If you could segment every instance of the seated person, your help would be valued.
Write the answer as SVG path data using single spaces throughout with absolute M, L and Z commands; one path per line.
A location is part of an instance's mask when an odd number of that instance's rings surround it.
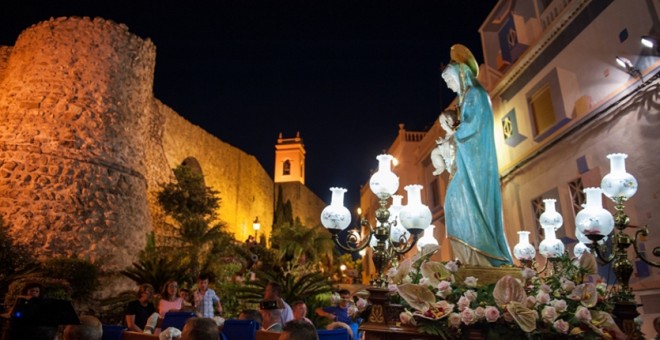
M 293 320 L 286 323 L 280 335 L 279 340 L 319 340 L 318 334 L 314 326 L 306 321 L 300 320 Z
M 253 320 L 257 321 L 260 326 L 262 323 L 262 318 L 260 312 L 256 310 L 252 309 L 247 309 L 240 312 L 238 318 L 240 320 Z
M 296 301 L 291 304 L 293 315 L 294 320 L 303 320 L 313 325 L 312 321 L 306 317 L 307 311 L 307 307 L 304 301 L 300 300 Z
M 181 340 L 220 340 L 220 333 L 217 325 L 215 321 L 210 318 L 206 318 L 194 317 L 187 320 L 183 328 L 181 335 Z
M 168 280 L 165 284 L 161 293 L 161 298 L 159 302 L 158 311 L 161 318 L 164 318 L 166 313 L 172 311 L 180 311 L 183 306 L 183 299 L 178 296 L 179 291 L 178 284 L 175 280 Z
M 278 300 L 264 300 L 260 302 L 260 313 L 263 321 L 262 326 L 262 330 L 272 332 L 282 332 L 282 306 Z
M 129 331 L 143 332 L 143 330 L 152 332 L 156 325 L 157 324 L 149 325 L 150 330 L 146 329 L 148 319 L 156 312 L 154 305 L 152 302 L 152 298 L 154 290 L 153 286 L 149 284 L 142 284 L 138 286 L 137 299 L 128 304 L 125 311 L 125 322 Z
M 290 306 L 282 297 L 282 287 L 279 283 L 273 282 L 269 282 L 265 288 L 264 293 L 264 300 L 276 300 L 281 307 L 282 311 L 282 323 L 285 323 L 293 319 L 293 314 L 292 310 Z
M 64 340 L 101 340 L 103 333 L 102 325 L 99 319 L 93 316 L 85 315 L 79 317 L 80 323 L 79 325 L 67 325 L 64 330 L 63 335 Z
M 338 292 L 340 299 L 338 303 L 334 306 L 324 307 L 320 307 L 316 309 L 317 315 L 330 319 L 332 321 L 339 321 L 344 323 L 349 324 L 353 322 L 351 318 L 349 317 L 348 312 L 349 307 L 352 302 L 350 291 L 343 289 Z
M 182 311 L 194 311 L 194 307 L 192 303 L 191 302 L 191 295 L 190 290 L 185 288 L 181 288 L 179 291 L 179 296 L 182 300 Z

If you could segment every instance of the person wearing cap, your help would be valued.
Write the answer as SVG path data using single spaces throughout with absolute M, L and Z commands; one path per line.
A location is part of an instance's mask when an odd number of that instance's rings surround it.
M 475 58 L 468 48 L 460 44 L 452 45 L 450 53 L 451 61 L 443 71 L 442 76 L 450 90 L 457 93 L 458 100 L 457 109 L 459 123 L 453 135 L 456 148 L 455 163 L 456 170 L 447 188 L 445 203 L 445 222 L 449 239 L 454 257 L 467 264 L 485 266 L 499 266 L 513 263 L 503 230 L 502 205 L 497 159 L 494 140 L 493 115 L 490 99 L 487 92 L 481 85 L 477 79 L 479 68 Z
M 260 312 L 262 319 L 262 330 L 272 332 L 281 332 L 283 328 L 282 319 L 282 311 L 283 307 L 281 303 L 277 300 L 262 300 L 260 303 Z

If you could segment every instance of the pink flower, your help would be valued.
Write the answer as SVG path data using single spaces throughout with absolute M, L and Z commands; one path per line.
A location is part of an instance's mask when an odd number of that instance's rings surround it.
M 500 313 L 499 311 L 496 307 L 492 306 L 487 306 L 485 309 L 485 317 L 488 323 L 489 322 L 495 322 L 500 317 Z
M 579 305 L 575 313 L 576 319 L 581 322 L 587 323 L 591 321 L 591 314 L 589 310 L 585 307 Z
M 593 307 L 596 305 L 598 298 L 598 293 L 594 284 L 592 283 L 584 283 L 577 286 L 568 297 L 573 300 L 580 301 L 583 306 L 588 307 Z
M 392 283 L 390 283 L 389 285 L 388 283 L 388 288 L 389 292 L 390 292 L 394 293 L 398 291 L 397 285 Z
M 532 296 L 528 296 L 526 299 L 525 303 L 527 308 L 534 308 L 537 302 L 536 297 Z
M 478 319 L 481 320 L 485 318 L 485 308 L 480 306 L 475 309 L 475 313 Z
M 466 278 L 464 282 L 467 287 L 473 288 L 477 286 L 477 283 L 478 279 L 472 276 L 470 276 Z
M 445 298 L 451 294 L 453 290 L 452 291 L 451 283 L 443 280 L 438 284 L 437 289 L 438 290 L 436 294 L 437 295 L 443 298 Z
M 406 324 L 414 324 L 414 320 L 413 315 L 412 313 L 406 310 L 399 315 L 401 323 Z
M 551 306 L 545 306 L 542 311 L 541 314 L 542 319 L 546 322 L 551 323 L 558 317 L 558 314 L 555 308 Z
M 458 301 L 457 303 L 459 311 L 463 311 L 465 309 L 469 307 L 470 303 L 469 299 L 464 296 L 461 296 Z
M 473 310 L 469 308 L 465 308 L 461 313 L 461 320 L 464 324 L 469 325 L 476 323 L 478 320 L 477 316 L 474 310 Z
M 536 300 L 538 304 L 540 304 L 544 305 L 549 303 L 550 301 L 550 296 L 547 292 L 541 291 L 540 290 L 536 296 Z
M 424 277 L 420 279 L 419 284 L 420 285 L 424 286 L 429 285 L 430 281 L 428 278 Z
M 557 312 L 561 313 L 566 311 L 568 307 L 566 301 L 564 300 L 552 300 L 549 304 L 555 308 Z
M 561 286 L 562 290 L 567 293 L 569 293 L 573 291 L 573 288 L 574 290 L 576 286 L 574 282 L 569 280 L 563 279 L 562 278 Z
M 539 286 L 539 290 L 544 292 L 546 293 L 550 293 L 551 291 L 551 287 L 545 284 L 543 284 Z
M 449 316 L 449 322 L 450 326 L 456 328 L 460 327 L 461 321 L 461 315 L 457 313 L 451 313 Z
M 535 276 L 536 275 L 536 271 L 533 270 L 533 269 L 525 267 L 521 272 L 521 275 L 524 280 L 528 280 Z
M 562 334 L 567 334 L 570 327 L 569 323 L 563 320 L 559 319 L 554 322 L 553 327 L 556 331 Z
M 475 301 L 477 297 L 477 293 L 473 290 L 468 290 L 464 292 L 464 296 L 471 302 Z

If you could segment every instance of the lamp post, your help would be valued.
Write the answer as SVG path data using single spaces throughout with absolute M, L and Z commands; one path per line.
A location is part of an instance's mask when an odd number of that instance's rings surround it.
M 576 257 L 584 251 L 584 246 L 597 255 L 598 259 L 605 264 L 611 263 L 617 282 L 611 293 L 610 298 L 614 305 L 613 314 L 618 325 L 629 338 L 637 338 L 640 334 L 634 320 L 639 315 L 633 291 L 629 285 L 629 281 L 633 271 L 633 266 L 628 256 L 628 248 L 632 246 L 638 258 L 649 265 L 660 268 L 660 262 L 649 260 L 644 253 L 639 250 L 638 240 L 648 235 L 648 226 L 638 229 L 633 238 L 623 231 L 629 227 L 629 218 L 624 211 L 624 203 L 636 193 L 638 187 L 637 180 L 625 170 L 625 164 L 626 154 L 616 153 L 607 156 L 610 161 L 611 172 L 603 177 L 600 188 L 585 188 L 586 200 L 582 210 L 578 212 L 575 219 L 576 229 L 576 236 L 579 241 L 574 250 Z M 515 246 L 514 255 L 527 266 L 534 266 L 533 259 L 535 255 L 534 248 L 528 241 L 529 232 L 520 231 L 520 243 Z M 602 193 L 614 202 L 615 211 L 614 215 L 602 207 Z M 608 236 L 612 236 L 612 248 L 607 250 L 605 242 Z M 660 247 L 655 247 L 652 252 L 655 257 L 660 257 Z M 541 222 L 548 238 L 547 231 L 551 231 L 554 237 L 554 230 L 550 228 L 546 229 L 542 217 Z M 547 257 L 551 262 L 553 257 Z
M 257 216 L 253 222 L 253 229 L 255 233 L 255 243 L 258 243 L 257 236 L 258 238 L 258 232 L 260 229 L 260 223 Z
M 395 202 L 388 210 L 387 206 L 388 201 L 399 188 L 399 179 L 391 170 L 392 155 L 382 154 L 377 157 L 379 164 L 378 171 L 371 176 L 369 183 L 370 189 L 378 197 L 379 207 L 375 212 L 376 218 L 375 228 L 365 217 L 360 216 L 360 232 L 352 232 L 346 235 L 345 244 L 339 241 L 339 232 L 349 226 L 351 219 L 350 212 L 343 205 L 343 196 L 347 189 L 342 188 L 329 188 L 333 192 L 331 204 L 322 211 L 321 218 L 322 224 L 332 233 L 335 244 L 346 252 L 359 252 L 369 246 L 372 248 L 374 265 L 376 269 L 376 276 L 369 281 L 373 288 L 386 288 L 388 281 L 385 272 L 393 260 L 398 256 L 406 253 L 411 250 L 425 229 L 429 227 L 432 217 L 429 208 L 421 203 L 421 185 L 411 185 L 404 187 L 408 194 L 408 204 L 402 207 Z M 405 231 L 397 230 L 399 222 L 405 227 Z M 398 216 L 394 215 L 400 209 Z M 366 231 L 364 238 L 362 231 Z M 393 235 L 396 239 L 392 240 Z

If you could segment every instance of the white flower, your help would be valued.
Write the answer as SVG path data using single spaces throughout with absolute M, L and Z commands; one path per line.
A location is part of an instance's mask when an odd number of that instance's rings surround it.
M 477 298 L 477 293 L 473 290 L 466 290 L 463 295 L 471 302 L 475 301 Z
M 461 321 L 461 315 L 457 313 L 451 313 L 449 316 L 449 322 L 450 326 L 456 328 L 460 327 Z
M 564 300 L 552 300 L 549 304 L 555 308 L 557 312 L 561 313 L 566 311 L 568 307 L 566 301 Z
M 399 314 L 400 320 L 403 324 L 415 324 L 415 321 L 411 312 L 407 310 Z
M 542 319 L 546 322 L 551 323 L 555 321 L 555 320 L 558 316 L 558 314 L 555 308 L 551 306 L 545 306 L 542 311 L 541 314 Z
M 441 281 L 438 285 L 436 295 L 441 296 L 439 297 L 445 298 L 451 294 L 453 290 L 451 286 L 451 283 L 447 281 Z
M 539 291 L 536 296 L 536 300 L 538 304 L 540 304 L 544 305 L 549 303 L 550 301 L 550 295 L 546 292 L 542 291 Z
M 574 282 L 566 279 L 562 279 L 561 282 L 561 286 L 563 291 L 567 293 L 569 293 L 573 291 L 573 290 L 576 286 Z
M 477 286 L 477 283 L 478 279 L 472 276 L 468 276 L 464 281 L 465 285 L 471 288 L 473 288 Z
M 428 278 L 424 277 L 420 279 L 419 284 L 424 286 L 429 285 L 430 281 Z
M 578 306 L 577 311 L 576 309 L 575 315 L 576 319 L 581 322 L 587 323 L 592 320 L 591 319 L 591 314 L 587 307 L 582 306 Z

